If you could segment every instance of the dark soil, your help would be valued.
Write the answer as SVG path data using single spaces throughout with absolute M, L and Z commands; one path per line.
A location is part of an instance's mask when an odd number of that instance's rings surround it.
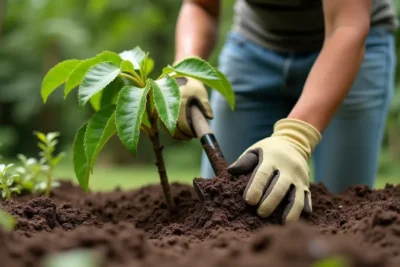
M 53 191 L 51 198 L 30 196 L 20 196 L 9 202 L 2 202 L 1 206 L 17 218 L 17 229 L 12 232 L 0 231 L 0 266 L 40 266 L 45 257 L 54 253 L 77 248 L 87 248 L 95 250 L 100 257 L 104 266 L 266 266 L 320 266 L 311 264 L 328 257 L 345 257 L 349 266 L 400 266 L 400 186 L 387 185 L 383 190 L 372 190 L 366 186 L 353 186 L 341 195 L 333 195 L 321 184 L 311 186 L 313 210 L 313 216 L 284 226 L 279 224 L 279 211 L 267 219 L 257 218 L 255 209 L 243 203 L 242 196 L 248 177 L 233 177 L 225 173 L 218 178 L 198 181 L 208 198 L 201 203 L 190 185 L 172 184 L 172 191 L 177 208 L 174 213 L 168 213 L 160 186 L 156 185 L 129 191 L 116 190 L 104 193 L 94 192 L 86 194 L 82 190 L 68 182 L 63 182 L 61 187 Z

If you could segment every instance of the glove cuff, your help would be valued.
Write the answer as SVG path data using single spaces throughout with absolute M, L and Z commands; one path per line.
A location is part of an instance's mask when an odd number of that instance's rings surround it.
M 307 160 L 310 158 L 312 153 L 319 142 L 321 141 L 322 137 L 320 133 L 316 128 L 309 124 L 301 120 L 285 118 L 286 119 L 282 119 L 275 123 L 273 136 L 279 136 L 289 140 L 292 143 L 305 154 Z

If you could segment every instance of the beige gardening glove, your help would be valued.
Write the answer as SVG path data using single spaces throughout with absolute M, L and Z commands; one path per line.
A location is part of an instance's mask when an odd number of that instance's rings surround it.
M 275 124 L 273 135 L 258 142 L 246 150 L 228 169 L 230 173 L 235 175 L 244 174 L 252 172 L 251 178 L 246 188 L 243 196 L 245 201 L 250 205 L 258 205 L 257 212 L 260 217 L 268 217 L 283 200 L 284 206 L 282 216 L 282 222 L 298 220 L 302 212 L 310 215 L 312 211 L 311 194 L 309 190 L 309 172 L 308 161 L 314 149 L 321 139 L 321 135 L 317 129 L 307 123 L 293 119 L 282 119 Z
M 207 119 L 213 119 L 213 113 L 209 102 L 207 89 L 205 87 L 201 82 L 195 79 L 188 77 L 184 77 L 180 78 L 176 78 L 180 90 L 181 102 L 180 112 L 174 136 L 175 139 L 182 140 L 189 140 L 196 137 L 196 135 L 192 127 L 191 117 L 190 110 L 190 106 L 194 104 L 197 105 Z

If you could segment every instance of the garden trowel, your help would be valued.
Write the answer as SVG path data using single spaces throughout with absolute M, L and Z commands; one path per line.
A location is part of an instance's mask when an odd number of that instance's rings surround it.
M 195 104 L 190 107 L 191 111 L 191 119 L 193 128 L 197 137 L 200 141 L 205 152 L 216 175 L 222 172 L 221 168 L 226 168 L 226 162 L 224 157 L 221 151 L 215 136 L 202 112 L 200 110 Z M 196 192 L 201 201 L 204 201 L 205 195 L 198 184 L 195 178 L 193 181 L 193 185 Z

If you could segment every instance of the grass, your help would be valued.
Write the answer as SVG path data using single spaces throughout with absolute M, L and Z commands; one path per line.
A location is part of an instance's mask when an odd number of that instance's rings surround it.
M 132 189 L 151 184 L 159 184 L 159 179 L 156 166 L 151 164 L 147 165 L 140 165 L 136 163 L 135 165 L 122 167 L 103 164 L 99 162 L 94 169 L 94 173 L 90 176 L 89 188 L 94 191 L 106 191 L 115 189 L 117 187 L 124 189 Z M 196 177 L 200 177 L 200 169 L 197 163 L 199 158 L 194 157 L 192 152 L 180 149 L 179 153 L 172 151 L 166 155 L 168 177 L 170 182 L 178 182 L 192 184 L 192 179 Z M 386 153 L 382 153 L 380 161 L 380 170 L 376 182 L 376 188 L 383 188 L 386 183 L 396 184 L 400 184 L 400 165 L 396 164 L 394 160 Z M 73 167 L 72 158 L 72 152 L 68 152 L 66 158 L 62 160 L 61 164 L 56 167 L 54 175 L 55 179 L 70 180 L 77 184 Z M 310 166 L 312 170 L 312 162 Z
M 98 191 L 105 191 L 114 189 L 116 187 L 120 187 L 123 189 L 130 189 L 139 187 L 150 184 L 158 184 L 159 180 L 156 167 L 151 165 L 141 165 L 133 167 L 121 167 L 113 166 L 109 167 L 103 166 L 99 166 L 93 170 L 95 171 L 90 178 L 89 186 L 91 190 Z M 167 169 L 170 182 L 179 182 L 191 184 L 194 177 L 200 177 L 200 170 L 197 168 L 183 168 L 180 166 L 172 166 Z M 73 169 L 72 163 L 64 163 L 56 169 L 55 174 L 56 178 L 71 180 L 77 183 Z M 400 183 L 399 175 L 391 174 L 392 176 L 384 175 L 386 176 L 379 175 L 376 184 L 376 188 L 383 188 L 386 183 L 391 183 L 396 184 Z
M 114 166 L 110 167 L 100 166 L 94 169 L 94 173 L 90 176 L 89 186 L 91 190 L 98 191 L 105 191 L 114 189 L 116 187 L 120 187 L 123 189 L 128 189 L 137 188 L 146 185 L 159 183 L 159 179 L 157 170 L 155 166 L 147 165 L 141 165 L 133 167 L 120 167 Z M 181 168 L 177 167 L 172 167 L 167 170 L 170 182 L 178 182 L 191 184 L 194 177 L 199 177 L 200 172 L 194 169 Z M 55 177 L 61 179 L 72 180 L 73 182 L 77 182 L 77 180 L 74 173 L 72 164 L 63 164 L 56 169 L 55 173 Z

